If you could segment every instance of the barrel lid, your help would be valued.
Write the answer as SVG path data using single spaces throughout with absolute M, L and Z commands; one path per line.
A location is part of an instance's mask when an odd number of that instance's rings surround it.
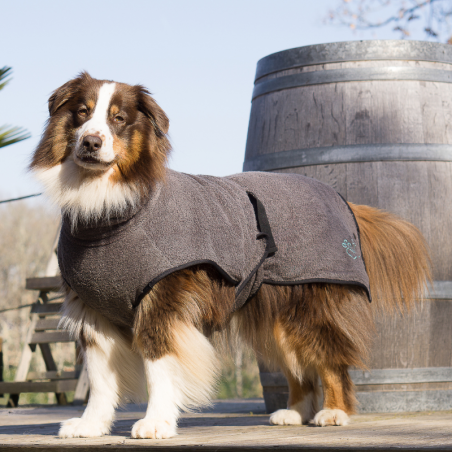
M 319 44 L 295 48 L 282 51 L 266 56 L 258 61 L 255 80 L 272 73 L 293 68 L 312 65 L 349 61 L 376 60 L 403 60 L 439 62 L 452 64 L 452 45 L 431 42 L 398 40 L 370 40 L 368 41 L 351 41 Z

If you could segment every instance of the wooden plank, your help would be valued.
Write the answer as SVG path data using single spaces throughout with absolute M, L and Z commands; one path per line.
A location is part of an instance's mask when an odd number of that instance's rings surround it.
M 3 353 L 2 348 L 3 340 L 0 336 L 0 381 L 3 381 L 3 374 L 4 364 L 3 357 Z M 1 392 L 0 394 L 0 398 L 4 396 Z
M 42 316 L 59 315 L 63 303 L 49 303 L 45 304 L 36 304 L 32 306 L 32 313 L 36 313 Z
M 30 344 L 45 344 L 61 342 L 71 342 L 73 341 L 70 336 L 68 332 L 64 331 L 57 331 L 53 332 L 38 332 L 33 334 L 31 339 Z
M 449 280 L 452 270 L 452 259 L 446 251 L 452 247 L 452 236 L 450 232 L 452 225 L 452 217 L 448 208 L 450 199 L 452 195 L 452 162 L 382 162 L 376 164 L 378 168 L 378 191 L 379 207 L 393 212 L 413 223 L 421 230 L 428 242 L 431 249 L 435 280 Z M 362 181 L 363 186 L 366 181 Z
M 89 381 L 87 369 L 84 363 L 82 370 L 78 379 L 78 382 L 75 390 L 73 403 L 75 406 L 79 405 L 83 405 L 88 396 L 89 390 Z
M 61 228 L 61 222 L 60 225 L 55 235 L 55 236 L 52 248 L 52 252 L 48 261 L 45 274 L 47 276 L 51 276 L 58 275 L 59 273 L 58 261 L 57 254 L 57 247 L 58 245 Z
M 452 366 L 452 303 L 441 301 L 431 301 L 431 310 L 432 328 L 430 328 L 428 341 L 430 345 L 429 359 L 428 366 Z
M 430 339 L 430 334 L 432 326 L 435 328 L 435 321 L 431 316 L 433 304 L 428 300 L 417 304 L 411 312 L 409 317 L 410 320 L 407 326 L 405 333 L 408 340 L 406 346 L 406 356 L 411 356 L 406 367 L 411 368 L 426 368 L 430 367 L 429 358 L 432 346 Z M 449 367 L 448 364 L 435 364 L 431 364 L 431 368 Z
M 40 343 L 39 345 L 46 367 L 47 371 L 57 371 L 57 367 L 52 354 L 50 347 L 48 343 Z M 67 405 L 67 400 L 66 396 L 64 392 L 55 392 L 56 398 L 59 405 Z M 58 333 L 34 333 L 40 335 L 54 335 Z
M 452 93 L 452 87 L 441 84 L 421 84 L 418 95 L 422 106 L 422 126 L 425 143 L 447 143 L 447 132 L 449 129 L 449 123 L 447 120 L 448 113 L 452 112 L 451 108 L 452 104 L 449 100 Z
M 110 434 L 102 437 L 61 439 L 57 437 L 60 421 L 81 416 L 81 407 L 31 407 L 24 410 L 0 410 L 0 443 L 3 452 L 44 450 L 85 452 L 91 450 L 117 452 L 150 449 L 160 452 L 167 451 L 239 452 L 244 450 L 257 452 L 291 450 L 326 452 L 337 451 L 374 451 L 385 452 L 399 450 L 410 452 L 419 451 L 450 450 L 452 443 L 452 412 L 430 412 L 394 414 L 361 414 L 352 416 L 350 424 L 345 427 L 314 428 L 310 426 L 270 426 L 264 411 L 263 400 L 216 401 L 214 408 L 198 413 L 183 413 L 179 423 L 178 435 L 173 438 L 161 440 L 137 440 L 129 437 L 133 424 L 145 416 L 145 407 L 141 405 L 127 405 L 117 412 L 117 418 Z
M 28 329 L 24 347 L 23 348 L 20 360 L 19 365 L 16 372 L 14 381 L 25 381 L 27 376 L 31 361 L 32 357 L 32 351 L 28 345 L 30 343 L 32 335 L 33 335 L 35 326 L 39 318 L 37 314 L 32 314 Z
M 42 318 L 38 320 L 38 321 L 35 328 L 35 331 L 56 330 L 58 329 L 58 325 L 60 321 L 60 318 Z
M 281 386 L 288 387 L 288 385 L 287 380 L 282 372 L 262 372 L 261 371 L 260 376 L 261 383 L 263 387 L 271 386 L 275 386 L 279 387 Z
M 49 371 L 58 371 L 55 361 L 54 361 L 50 347 L 48 343 L 40 343 L 39 346 L 46 366 L 46 370 Z
M 81 373 L 78 371 L 48 371 L 46 372 L 30 372 L 27 377 L 27 381 L 46 380 L 60 380 L 77 379 Z
M 289 394 L 287 387 L 285 391 L 281 389 L 277 391 L 273 392 L 268 390 L 263 390 L 263 396 L 265 401 L 266 411 L 269 414 L 274 412 L 280 409 L 287 409 Z
M 60 276 L 45 276 L 47 277 L 27 278 L 26 281 L 26 289 L 30 290 L 49 291 L 59 292 L 62 286 L 62 280 Z
M 351 163 L 347 164 L 343 171 L 346 172 L 347 184 L 347 200 L 356 204 L 363 204 L 371 206 L 378 206 L 378 181 L 377 174 L 375 170 L 376 166 L 375 162 L 366 162 L 362 163 Z
M 425 234 L 432 251 L 432 258 L 434 265 L 434 280 L 449 280 L 452 273 L 452 254 L 446 251 L 452 249 L 452 234 L 450 233 L 452 225 L 452 216 L 450 212 L 450 201 L 452 194 L 452 163 L 440 162 L 433 162 L 427 165 L 428 170 L 427 177 L 427 188 L 429 195 L 425 202 L 429 202 L 430 216 L 430 232 L 421 231 Z
M 0 392 L 11 394 L 27 393 L 34 392 L 51 392 L 60 393 L 70 391 L 74 391 L 76 387 L 78 379 L 69 379 L 67 380 L 63 380 L 31 382 L 26 381 L 24 382 L 0 382 Z

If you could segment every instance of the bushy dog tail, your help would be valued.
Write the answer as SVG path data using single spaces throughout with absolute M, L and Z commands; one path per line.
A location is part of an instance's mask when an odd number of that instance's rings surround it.
M 400 310 L 411 307 L 415 301 L 424 297 L 427 282 L 431 282 L 431 261 L 427 244 L 421 232 L 412 224 L 388 212 L 362 205 L 356 205 L 349 203 L 357 221 L 360 230 L 361 246 L 363 256 L 369 277 L 372 298 L 376 305 L 375 308 L 391 312 L 396 309 Z

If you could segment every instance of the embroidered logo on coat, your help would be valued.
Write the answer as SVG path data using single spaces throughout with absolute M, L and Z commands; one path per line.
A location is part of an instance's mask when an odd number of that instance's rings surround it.
M 347 254 L 353 259 L 360 257 L 360 254 L 358 253 L 357 246 L 353 240 L 352 238 L 351 241 L 351 242 L 347 240 L 344 240 L 342 244 L 342 245 L 345 249 Z

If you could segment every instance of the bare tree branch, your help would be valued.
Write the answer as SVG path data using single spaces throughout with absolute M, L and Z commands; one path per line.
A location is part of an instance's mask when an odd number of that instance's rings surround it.
M 452 0 L 337 0 L 337 8 L 330 11 L 326 21 L 334 25 L 346 26 L 353 30 L 369 30 L 393 26 L 392 31 L 397 32 L 402 39 L 411 36 L 413 30 L 422 31 L 428 39 L 452 43 L 451 37 L 452 33 Z

